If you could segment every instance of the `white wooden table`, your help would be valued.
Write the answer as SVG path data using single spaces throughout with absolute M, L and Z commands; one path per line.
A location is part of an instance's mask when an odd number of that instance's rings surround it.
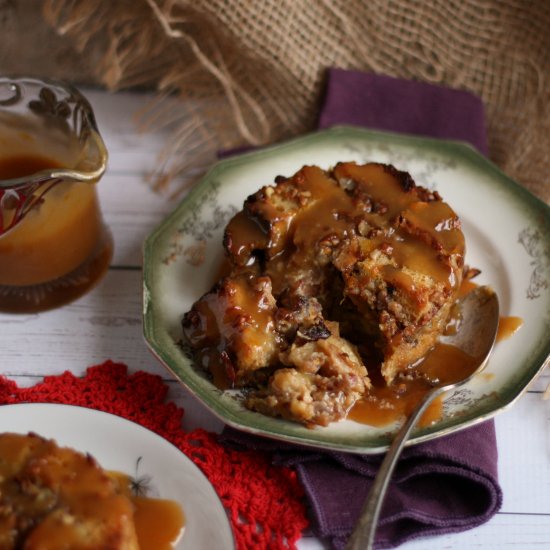
M 60 374 L 67 369 L 80 376 L 88 366 L 110 359 L 126 363 L 132 371 L 142 370 L 161 375 L 170 387 L 169 397 L 185 409 L 184 427 L 190 429 L 197 426 L 219 431 L 222 426 L 197 400 L 178 384 L 149 351 L 142 336 L 142 271 L 142 242 L 151 231 L 177 204 L 153 192 L 146 182 L 146 175 L 153 170 L 165 137 L 159 133 L 137 134 L 133 114 L 150 100 L 150 96 L 130 93 L 112 94 L 91 90 L 83 90 L 95 108 L 100 130 L 110 152 L 109 169 L 99 185 L 104 216 L 114 235 L 115 249 L 112 265 L 101 283 L 84 297 L 60 309 L 36 315 L 0 315 L 0 373 L 13 379 L 20 385 L 33 385 L 45 375 Z M 496 420 L 499 455 L 499 475 L 505 499 L 501 511 L 487 524 L 464 533 L 423 539 L 402 546 L 403 550 L 455 548 L 500 548 L 511 546 L 520 549 L 550 548 L 550 402 L 542 399 L 543 390 L 550 382 L 550 373 L 544 373 L 531 386 L 526 394 L 509 410 L 500 414 Z M 302 550 L 325 548 L 322 542 L 306 534 L 298 544 Z

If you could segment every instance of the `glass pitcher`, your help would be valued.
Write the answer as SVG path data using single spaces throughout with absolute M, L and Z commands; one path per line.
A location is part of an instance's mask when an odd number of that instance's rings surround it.
M 26 78 L 0 78 L 0 312 L 35 312 L 60 306 L 82 295 L 104 274 L 112 257 L 112 237 L 102 218 L 96 185 L 106 168 L 107 151 L 97 128 L 93 111 L 87 100 L 75 89 L 69 85 Z

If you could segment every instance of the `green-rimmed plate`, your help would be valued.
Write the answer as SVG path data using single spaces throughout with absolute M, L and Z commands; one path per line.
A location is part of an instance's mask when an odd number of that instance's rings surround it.
M 220 392 L 186 355 L 181 345 L 181 318 L 197 298 L 210 289 L 217 275 L 223 254 L 222 239 L 224 227 L 232 215 L 241 208 L 245 198 L 264 185 L 271 184 L 277 175 L 290 176 L 306 163 L 328 168 L 339 161 L 376 162 L 390 163 L 410 173 L 417 183 L 438 191 L 461 217 L 467 245 L 466 263 L 482 270 L 476 282 L 493 286 L 499 297 L 502 316 L 519 316 L 524 324 L 512 337 L 497 344 L 484 373 L 464 387 L 446 396 L 441 420 L 430 427 L 416 430 L 410 443 L 428 440 L 480 422 L 511 405 L 549 360 L 550 346 L 550 208 L 512 180 L 468 145 L 461 143 L 385 133 L 350 127 L 338 127 L 300 138 L 272 147 L 219 162 L 146 240 L 144 251 L 144 332 L 148 344 L 164 365 L 211 410 L 229 425 L 252 433 L 317 447 L 367 453 L 386 449 L 397 426 L 377 428 L 347 420 L 312 429 L 281 419 L 270 418 L 243 408 L 239 392 Z

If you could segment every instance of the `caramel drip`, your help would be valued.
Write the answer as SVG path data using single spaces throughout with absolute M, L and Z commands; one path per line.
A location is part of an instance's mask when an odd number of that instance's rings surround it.
M 235 257 L 236 261 L 242 265 L 246 264 L 248 259 L 255 248 L 263 248 L 269 245 L 267 235 L 256 221 L 241 211 L 234 216 L 226 228 L 225 237 L 226 241 L 225 244 Z
M 410 204 L 403 214 L 404 219 L 412 225 L 416 234 L 435 248 L 443 247 L 449 253 L 453 253 L 460 252 L 464 247 L 464 236 L 462 232 L 456 230 L 458 226 L 457 217 L 449 206 L 444 201 L 436 201 L 424 202 L 418 201 Z
M 398 268 L 402 269 L 406 268 L 416 272 L 430 276 L 436 281 L 444 283 L 449 287 L 456 287 L 456 279 L 454 273 L 449 264 L 441 261 L 440 252 L 425 242 L 413 236 L 405 234 L 399 234 L 397 237 L 391 240 L 392 252 L 392 256 L 396 263 Z
M 519 317 L 513 316 L 507 317 L 500 317 L 497 335 L 497 342 L 510 338 L 513 334 L 519 330 L 523 323 L 523 319 Z
M 382 204 L 387 210 L 383 213 L 375 213 L 370 216 L 375 222 L 377 219 L 382 223 L 384 219 L 393 219 L 410 204 L 417 199 L 413 193 L 407 193 L 399 179 L 392 172 L 385 170 L 382 166 L 377 164 L 357 165 L 353 163 L 339 163 L 334 170 L 334 174 L 337 180 L 344 180 L 349 179 L 355 182 L 359 185 L 362 192 L 371 199 L 374 204 Z
M 303 260 L 307 257 L 312 255 L 321 241 L 325 238 L 334 237 L 339 239 L 351 231 L 350 218 L 357 214 L 351 197 L 340 187 L 336 185 L 317 167 L 305 167 L 303 171 L 305 179 L 303 188 L 311 195 L 310 203 L 295 216 L 293 220 L 293 243 L 298 251 L 296 255 Z

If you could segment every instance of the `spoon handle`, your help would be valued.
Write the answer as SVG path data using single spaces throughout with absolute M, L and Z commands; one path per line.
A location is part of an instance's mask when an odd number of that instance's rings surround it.
M 398 431 L 379 469 L 364 505 L 359 519 L 353 532 L 346 546 L 346 550 L 369 550 L 373 547 L 378 519 L 391 476 L 410 433 L 417 421 L 435 397 L 441 393 L 438 387 L 428 394 Z

